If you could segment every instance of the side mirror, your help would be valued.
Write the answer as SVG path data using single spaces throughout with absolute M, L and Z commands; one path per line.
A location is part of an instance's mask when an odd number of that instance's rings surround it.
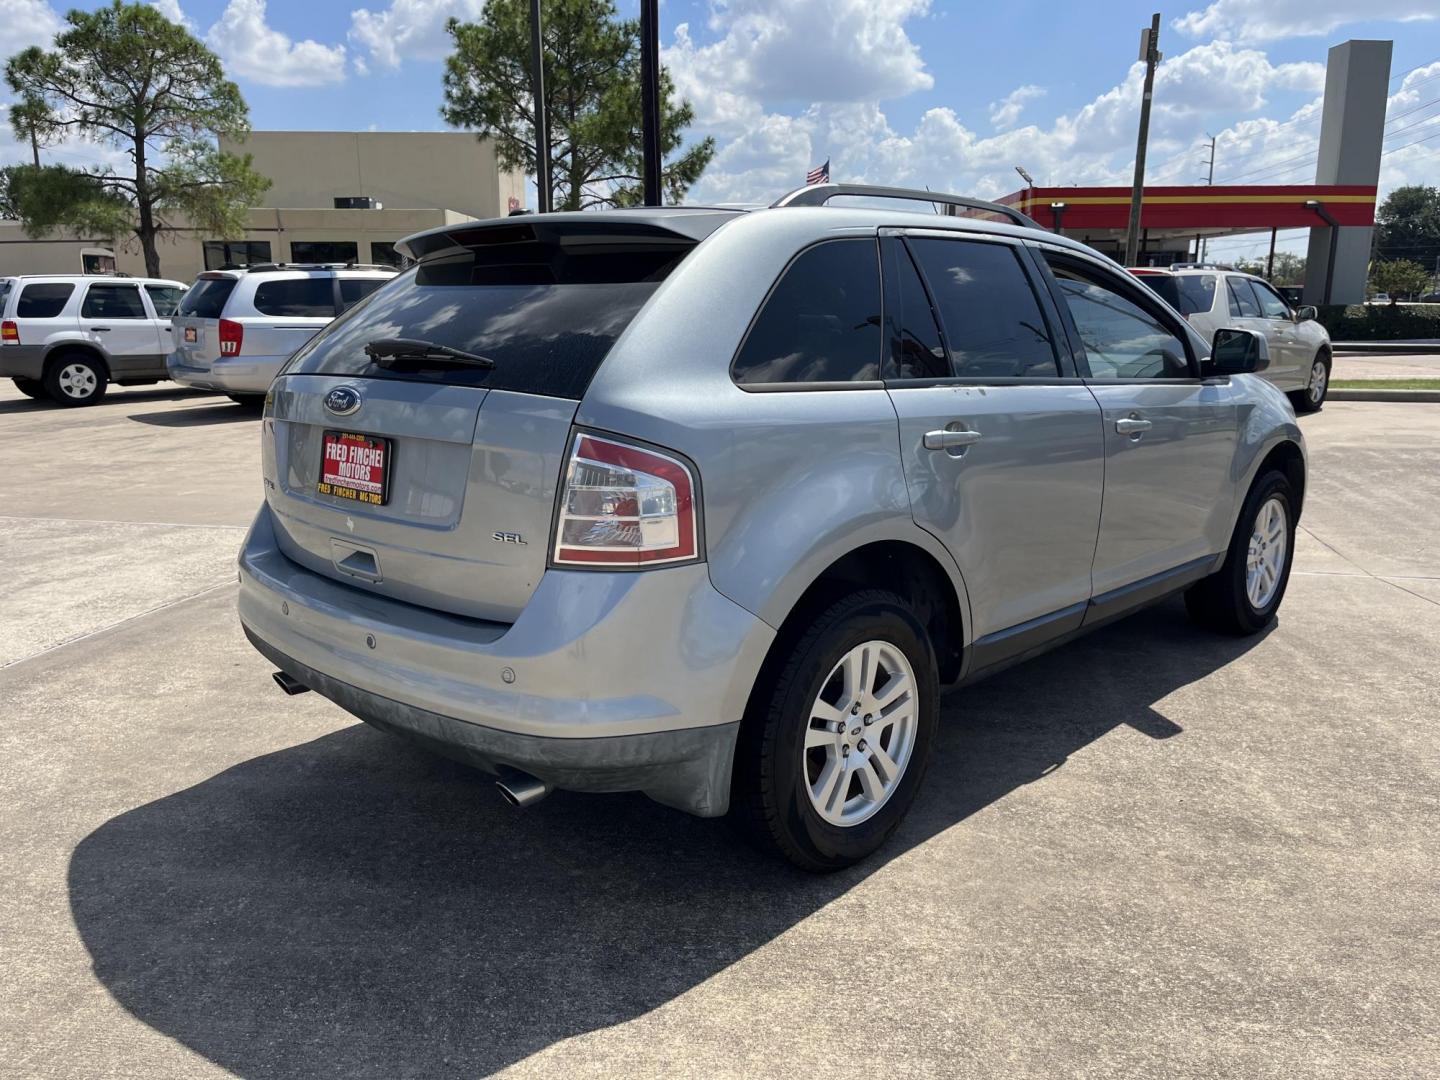
M 1268 343 L 1264 335 L 1255 331 L 1233 328 L 1223 328 L 1215 332 L 1210 358 L 1202 363 L 1202 374 L 1208 376 L 1221 376 L 1264 371 L 1270 363 Z
M 1305 305 L 1296 309 L 1295 316 L 1297 322 L 1310 321 L 1318 318 L 1318 311 L 1315 306 Z

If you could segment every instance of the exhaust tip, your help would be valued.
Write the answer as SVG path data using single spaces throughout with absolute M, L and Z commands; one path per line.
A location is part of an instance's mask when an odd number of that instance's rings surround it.
M 309 692 L 310 688 L 298 680 L 282 671 L 274 671 L 272 675 L 273 681 L 288 695 L 293 696 L 304 693 Z
M 531 775 L 512 769 L 503 769 L 496 781 L 496 786 L 504 800 L 513 807 L 524 808 L 539 802 L 553 790 L 551 785 Z

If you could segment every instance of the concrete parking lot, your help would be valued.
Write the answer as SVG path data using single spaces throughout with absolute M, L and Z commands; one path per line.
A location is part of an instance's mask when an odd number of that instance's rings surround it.
M 1313 475 L 1290 589 L 1277 626 L 1256 640 L 1221 640 L 1194 629 L 1170 602 L 951 697 L 927 785 L 893 845 L 863 867 L 810 878 L 751 852 L 718 821 L 695 820 L 636 797 L 558 794 L 525 813 L 506 807 L 485 778 L 367 729 L 318 696 L 283 697 L 234 619 L 234 553 L 259 497 L 258 418 L 225 400 L 162 387 L 115 392 L 96 408 L 72 412 L 28 401 L 0 383 L 0 1074 L 19 1077 L 185 1076 L 308 1077 L 799 1075 L 1433 1077 L 1440 1044 L 1440 404 L 1334 403 L 1304 421 Z

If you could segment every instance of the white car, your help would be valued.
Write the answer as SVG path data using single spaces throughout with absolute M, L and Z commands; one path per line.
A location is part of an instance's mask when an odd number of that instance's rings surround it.
M 52 274 L 0 278 L 0 375 L 12 378 L 19 391 L 33 398 L 47 397 L 65 406 L 91 405 L 101 400 L 109 383 L 128 385 L 154 383 L 167 377 L 165 359 L 171 348 L 170 319 L 186 287 L 178 281 L 112 275 Z
M 330 321 L 390 281 L 397 274 L 395 268 L 373 265 L 276 263 L 238 269 L 203 272 L 182 299 L 174 323 L 174 349 L 166 362 L 171 379 L 196 388 L 221 391 L 240 403 L 259 405 L 281 365 Z
M 1219 328 L 1251 329 L 1267 336 L 1270 364 L 1260 374 L 1288 394 L 1297 412 L 1314 412 L 1323 406 L 1329 384 L 1333 350 L 1327 330 L 1316 320 L 1316 308 L 1309 306 L 1291 307 L 1275 288 L 1261 277 L 1222 268 L 1164 268 L 1146 267 L 1129 270 L 1183 315 L 1202 336 L 1209 340 Z

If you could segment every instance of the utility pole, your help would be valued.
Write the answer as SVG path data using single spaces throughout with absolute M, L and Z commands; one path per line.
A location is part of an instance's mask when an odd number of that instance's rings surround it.
M 532 86 L 536 157 L 537 213 L 548 213 L 552 208 L 552 176 L 548 122 L 548 112 L 545 99 L 543 66 L 544 58 L 542 30 L 541 0 L 530 0 L 531 22 Z
M 1155 12 L 1150 28 L 1142 32 L 1140 58 L 1146 65 L 1129 220 L 1127 229 L 1125 266 L 1137 265 L 1138 246 L 1148 133 L 1155 72 L 1162 55 L 1158 49 L 1158 43 L 1161 15 Z
M 641 0 L 641 66 L 643 181 L 643 204 L 658 207 L 662 202 L 661 180 L 660 87 L 658 0 Z
M 1212 186 L 1214 182 L 1214 171 L 1216 155 L 1217 136 L 1210 136 L 1208 163 L 1208 169 L 1206 179 L 1206 184 Z

